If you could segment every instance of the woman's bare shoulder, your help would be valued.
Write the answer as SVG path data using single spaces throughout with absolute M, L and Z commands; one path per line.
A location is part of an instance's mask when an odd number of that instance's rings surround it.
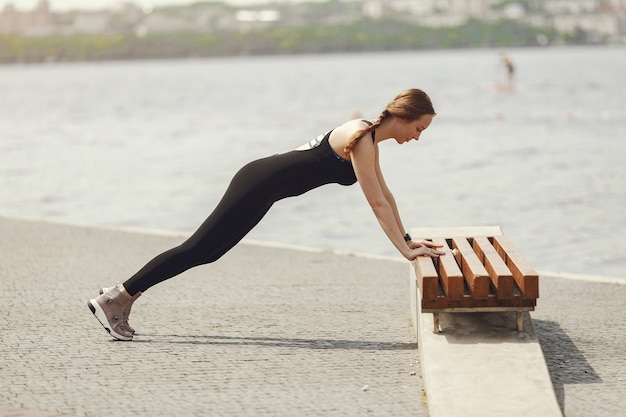
M 359 130 L 367 128 L 370 124 L 371 123 L 364 119 L 353 119 L 344 123 L 342 126 L 349 126 Z
M 369 126 L 367 122 L 361 119 L 354 119 L 346 122 L 338 126 L 335 130 L 342 136 L 350 137 L 354 133 L 361 130 L 365 129 Z
M 368 123 L 360 119 L 355 119 L 346 122 L 333 130 L 330 136 L 329 141 L 332 148 L 340 155 L 346 159 L 351 160 L 350 154 L 346 154 L 344 150 L 353 135 L 357 132 L 365 129 L 368 127 Z M 372 143 L 372 141 L 366 141 L 364 142 Z

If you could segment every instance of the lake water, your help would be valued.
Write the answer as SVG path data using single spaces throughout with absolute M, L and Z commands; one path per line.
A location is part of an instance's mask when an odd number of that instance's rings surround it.
M 352 117 L 354 110 L 373 120 L 398 91 L 416 86 L 430 93 L 438 115 L 417 144 L 381 143 L 381 165 L 407 227 L 499 225 L 536 269 L 626 278 L 626 48 L 581 48 L 517 49 L 506 51 L 517 66 L 515 91 L 493 89 L 504 77 L 497 50 L 478 50 L 229 58 L 159 61 L 0 66 L 0 215 L 30 216 L 88 225 L 107 225 L 193 231 L 213 209 L 237 169 L 252 159 L 290 150 Z M 297 198 L 280 201 L 248 238 L 347 251 L 398 256 L 378 225 L 358 186 L 328 185 Z

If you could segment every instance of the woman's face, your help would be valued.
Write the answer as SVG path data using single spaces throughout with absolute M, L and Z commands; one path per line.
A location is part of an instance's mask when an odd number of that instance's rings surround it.
M 398 119 L 397 129 L 395 137 L 395 140 L 400 144 L 406 143 L 412 140 L 419 140 L 422 131 L 429 127 L 432 121 L 434 116 L 430 114 L 425 114 L 414 120 Z

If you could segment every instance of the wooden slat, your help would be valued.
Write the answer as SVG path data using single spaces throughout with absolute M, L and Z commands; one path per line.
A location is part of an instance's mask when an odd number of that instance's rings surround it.
M 455 257 L 462 270 L 469 287 L 471 294 L 474 299 L 486 299 L 489 295 L 489 284 L 490 278 L 485 268 L 473 250 L 471 246 L 465 237 L 452 237 L 452 246 L 457 249 L 458 253 Z
M 423 301 L 436 300 L 438 296 L 438 284 L 439 278 L 434 265 L 430 257 L 419 256 L 414 261 L 417 283 L 420 289 Z
M 500 299 L 511 299 L 514 297 L 513 282 L 513 275 L 503 260 L 492 245 L 488 238 L 484 236 L 478 236 L 473 238 L 473 249 L 481 261 L 487 271 L 496 290 L 496 297 Z
M 477 299 L 470 297 L 465 297 L 461 299 L 452 299 L 445 297 L 440 297 L 435 300 L 423 300 L 422 305 L 423 311 L 445 308 L 490 308 L 494 307 L 503 308 L 507 307 L 511 308 L 518 307 L 532 307 L 536 306 L 536 299 L 524 299 L 520 297 L 517 297 L 513 299 L 499 299 L 495 297 L 489 297 L 486 299 Z
M 538 274 L 522 255 L 506 237 L 502 236 L 493 236 L 493 245 L 496 250 L 505 261 L 522 292 L 522 297 L 527 299 L 539 297 Z
M 464 276 L 455 259 L 451 254 L 448 254 L 435 258 L 438 265 L 438 271 L 447 297 L 454 299 L 461 298 L 464 296 Z M 442 250 L 450 250 L 449 246 L 444 238 L 433 238 L 432 242 L 437 245 L 442 245 Z

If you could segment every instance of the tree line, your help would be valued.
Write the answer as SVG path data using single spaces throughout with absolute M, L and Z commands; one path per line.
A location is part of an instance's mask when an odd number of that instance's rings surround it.
M 582 43 L 586 38 L 584 33 L 577 33 L 571 36 L 564 36 L 549 30 L 541 30 L 510 20 L 491 22 L 471 20 L 460 26 L 451 28 L 431 28 L 396 20 L 384 20 L 363 19 L 351 23 L 328 25 L 312 23 L 295 27 L 275 27 L 246 32 L 212 33 L 186 32 L 140 36 L 130 33 L 92 35 L 82 34 L 33 37 L 13 36 L 0 36 L 0 63 L 67 61 L 119 60 L 227 56 L 240 55 L 262 55 L 386 51 L 455 48 L 497 47 L 531 46 L 538 45 L 538 41 L 561 44 Z

